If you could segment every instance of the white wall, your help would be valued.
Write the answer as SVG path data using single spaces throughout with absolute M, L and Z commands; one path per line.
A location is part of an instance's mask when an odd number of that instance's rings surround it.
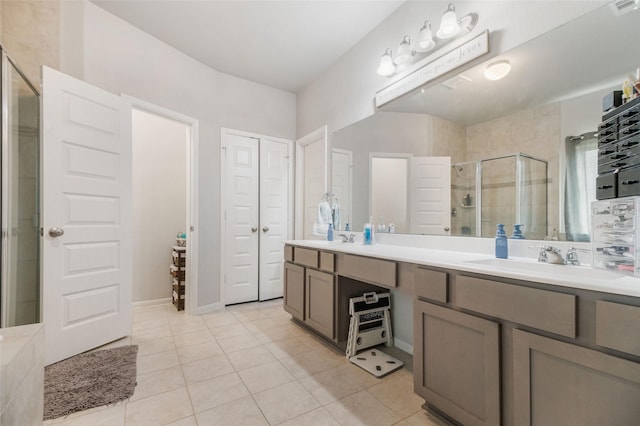
M 405 3 L 343 56 L 323 74 L 297 94 L 297 135 L 302 136 L 319 127 L 326 124 L 330 133 L 362 119 L 374 113 L 374 100 L 375 93 L 403 76 L 402 74 L 390 79 L 378 76 L 376 72 L 380 57 L 386 48 L 396 49 L 404 33 L 415 39 L 420 27 L 427 18 L 436 23 L 447 7 L 448 1 L 419 1 Z M 495 56 L 608 2 L 602 1 L 479 1 L 455 2 L 456 10 L 460 16 L 472 12 L 479 13 L 479 22 L 471 37 L 487 29 L 492 33 L 489 57 Z
M 133 301 L 147 301 L 171 297 L 171 278 L 168 273 L 171 256 L 171 246 L 176 245 L 176 234 L 187 230 L 186 200 L 187 178 L 186 162 L 188 142 L 187 137 L 188 125 L 134 109 L 132 121 L 133 168 L 132 173 L 133 211 Z
M 62 49 L 63 58 L 60 63 L 73 65 L 70 72 L 90 83 L 116 93 L 124 93 L 199 120 L 199 220 L 199 282 L 198 305 L 202 308 L 220 302 L 219 262 L 220 240 L 220 179 L 221 127 L 234 128 L 271 136 L 295 139 L 295 95 L 217 72 L 90 3 L 85 0 L 74 3 L 76 14 L 69 12 L 70 7 L 63 8 L 63 20 L 68 18 L 71 27 L 81 27 L 81 31 L 76 29 L 77 36 L 83 39 L 81 52 Z M 81 7 L 82 25 L 71 25 L 78 23 L 77 7 Z M 62 41 L 73 39 L 68 27 Z

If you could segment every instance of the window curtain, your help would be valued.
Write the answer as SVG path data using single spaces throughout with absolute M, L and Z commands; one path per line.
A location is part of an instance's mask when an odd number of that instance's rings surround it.
M 565 140 L 566 162 L 565 197 L 564 216 L 567 240 L 585 242 L 590 242 L 591 224 L 591 212 L 590 205 L 596 198 L 597 152 L 597 140 L 592 132 L 576 137 L 567 137 Z

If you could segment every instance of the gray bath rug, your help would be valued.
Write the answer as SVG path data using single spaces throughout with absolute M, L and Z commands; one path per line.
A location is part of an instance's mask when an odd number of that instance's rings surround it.
M 84 353 L 45 367 L 44 396 L 44 420 L 53 419 L 91 408 L 115 403 L 127 399 L 133 395 L 136 384 L 136 361 L 138 346 L 133 345 Z

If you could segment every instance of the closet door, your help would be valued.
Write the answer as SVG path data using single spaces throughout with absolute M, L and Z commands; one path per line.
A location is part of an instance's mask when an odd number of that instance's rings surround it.
M 284 247 L 283 241 L 287 239 L 288 229 L 288 178 L 290 157 L 289 152 L 289 144 L 267 139 L 260 139 L 260 205 L 259 277 L 259 300 L 266 300 L 283 296 L 283 269 Z
M 258 204 L 259 196 L 259 158 L 258 141 L 253 138 L 230 134 L 227 139 L 226 160 L 226 224 L 225 229 L 226 251 L 225 303 L 230 304 L 258 300 L 258 274 L 259 208 Z

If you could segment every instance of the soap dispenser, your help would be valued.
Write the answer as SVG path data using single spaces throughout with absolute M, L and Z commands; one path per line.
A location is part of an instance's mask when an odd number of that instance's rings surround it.
M 372 243 L 372 238 L 373 230 L 372 225 L 372 221 L 370 218 L 370 222 L 365 223 L 363 231 L 363 244 L 367 245 L 371 245 Z
M 495 242 L 495 254 L 496 258 L 507 259 L 508 257 L 508 243 L 505 230 L 504 229 L 504 224 L 498 224 L 496 233 Z
M 514 224 L 514 228 L 512 236 L 509 238 L 514 239 L 525 239 L 524 235 L 522 233 L 521 228 L 522 224 Z
M 332 222 L 331 224 L 330 222 L 328 226 L 327 239 L 329 241 L 333 241 L 334 239 L 334 230 Z

